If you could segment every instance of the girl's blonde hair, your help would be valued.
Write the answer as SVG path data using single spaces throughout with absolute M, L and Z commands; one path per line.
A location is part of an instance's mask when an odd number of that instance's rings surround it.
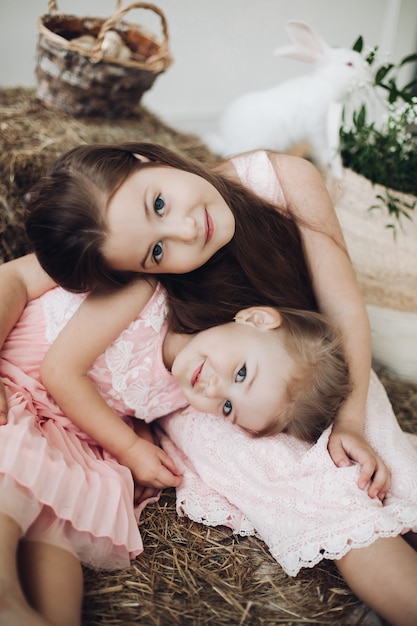
M 285 348 L 295 362 L 295 373 L 287 384 L 284 406 L 267 428 L 254 434 L 255 437 L 266 436 L 284 432 L 305 441 L 312 442 L 316 441 L 323 431 L 332 424 L 342 405 L 352 389 L 348 365 L 344 355 L 341 334 L 328 320 L 324 315 L 310 311 L 287 309 L 279 309 L 282 316 L 282 324 L 272 332 L 281 333 Z

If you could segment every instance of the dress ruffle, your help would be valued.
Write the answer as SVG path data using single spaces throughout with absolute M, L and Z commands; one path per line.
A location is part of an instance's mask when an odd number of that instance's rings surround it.
M 368 546 L 378 538 L 396 536 L 409 530 L 417 531 L 417 437 L 401 431 L 384 389 L 374 373 L 372 373 L 367 408 L 366 435 L 371 444 L 384 460 L 392 472 L 392 484 L 384 505 L 357 487 L 359 467 L 336 468 L 328 453 L 327 446 L 330 429 L 324 432 L 315 445 L 311 446 L 284 434 L 262 439 L 253 439 L 226 421 L 208 415 L 203 416 L 190 409 L 179 411 L 161 421 L 161 440 L 164 448 L 183 471 L 184 479 L 177 491 L 177 512 L 196 521 L 212 525 L 224 525 L 241 534 L 253 534 L 264 540 L 274 557 L 289 575 L 295 576 L 302 567 L 313 567 L 323 559 L 339 559 L 351 549 Z
M 8 423 L 0 428 L 0 474 L 4 475 L 0 483 L 0 510 L 14 517 L 21 527 L 26 540 L 44 540 L 70 550 L 76 554 L 84 564 L 98 568 L 111 569 L 128 566 L 131 559 L 142 552 L 143 547 L 137 524 L 139 514 L 145 503 L 135 512 L 133 505 L 133 481 L 130 471 L 98 447 L 78 437 L 76 433 L 66 430 L 61 423 L 49 419 L 39 422 L 34 418 L 32 399 L 20 390 L 10 394 L 11 383 L 7 386 L 9 406 Z M 14 492 L 11 491 L 10 482 L 14 481 Z

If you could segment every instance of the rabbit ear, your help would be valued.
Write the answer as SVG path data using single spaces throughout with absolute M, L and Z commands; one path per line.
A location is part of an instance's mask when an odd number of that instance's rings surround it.
M 291 58 L 302 61 L 309 62 L 315 62 L 323 57 L 330 47 L 312 27 L 304 23 L 295 21 L 289 21 L 286 26 L 288 33 L 295 45 L 286 46 L 278 48 L 273 53 L 278 56 Z

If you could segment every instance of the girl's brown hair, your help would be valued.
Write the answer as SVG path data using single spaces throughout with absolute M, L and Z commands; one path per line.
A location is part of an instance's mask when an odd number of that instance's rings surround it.
M 276 415 L 267 428 L 253 435 L 257 437 L 272 435 L 282 432 L 292 435 L 304 441 L 315 442 L 325 429 L 332 424 L 340 408 L 352 389 L 348 365 L 344 355 L 341 333 L 321 314 L 310 311 L 280 309 L 282 320 L 281 326 L 271 332 L 281 333 L 284 345 L 288 353 L 295 361 L 295 373 L 287 384 L 284 404 L 281 411 Z
M 42 267 L 58 284 L 72 291 L 88 291 L 97 287 L 112 288 L 130 281 L 135 274 L 112 270 L 102 252 L 107 233 L 106 214 L 108 202 L 119 187 L 132 173 L 142 168 L 162 165 L 183 170 L 205 178 L 218 190 L 235 216 L 236 225 L 234 237 L 202 267 L 183 275 L 156 275 L 168 292 L 171 329 L 177 332 L 195 332 L 211 326 L 230 321 L 238 310 L 255 304 L 308 309 L 317 309 L 298 226 L 292 218 L 239 184 L 216 172 L 208 166 L 155 144 L 131 143 L 115 145 L 86 145 L 75 148 L 59 158 L 50 171 L 33 189 L 28 206 L 26 228 Z M 136 158 L 135 153 L 151 159 L 145 164 Z

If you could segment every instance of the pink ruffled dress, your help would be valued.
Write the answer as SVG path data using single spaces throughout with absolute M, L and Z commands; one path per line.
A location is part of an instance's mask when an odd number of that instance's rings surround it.
M 385 391 L 373 372 L 369 389 L 365 432 L 370 443 L 387 464 L 392 473 L 392 485 L 385 502 L 371 499 L 357 487 L 359 469 L 356 465 L 346 468 L 336 468 L 328 453 L 327 446 L 330 429 L 325 431 L 315 445 L 311 446 L 285 434 L 254 440 L 229 423 L 213 416 L 199 414 L 189 407 L 159 421 L 163 446 L 184 473 L 184 479 L 177 491 L 177 510 L 179 514 L 209 525 L 224 525 L 243 535 L 256 535 L 265 541 L 274 557 L 289 575 L 296 575 L 302 567 L 313 567 L 323 559 L 339 559 L 351 549 L 368 546 L 379 537 L 395 536 L 410 530 L 417 532 L 417 437 L 401 431 Z M 279 183 L 266 153 L 261 151 L 237 158 L 234 163 L 243 183 L 273 202 L 285 203 Z
M 130 471 L 121 465 L 65 417 L 39 381 L 39 369 L 43 356 L 64 325 L 77 309 L 84 297 L 56 288 L 28 305 L 17 324 L 8 337 L 0 353 L 0 375 L 5 386 L 9 405 L 8 424 L 0 427 L 0 511 L 14 518 L 19 524 L 26 539 L 45 541 L 73 551 L 86 565 L 108 569 L 126 567 L 143 549 L 137 522 L 141 507 L 135 511 L 133 505 L 133 483 Z M 185 405 L 185 400 L 178 386 L 163 364 L 162 345 L 166 332 L 166 302 L 162 289 L 158 287 L 141 314 L 95 362 L 89 374 L 106 400 L 121 417 L 129 415 L 149 422 Z

